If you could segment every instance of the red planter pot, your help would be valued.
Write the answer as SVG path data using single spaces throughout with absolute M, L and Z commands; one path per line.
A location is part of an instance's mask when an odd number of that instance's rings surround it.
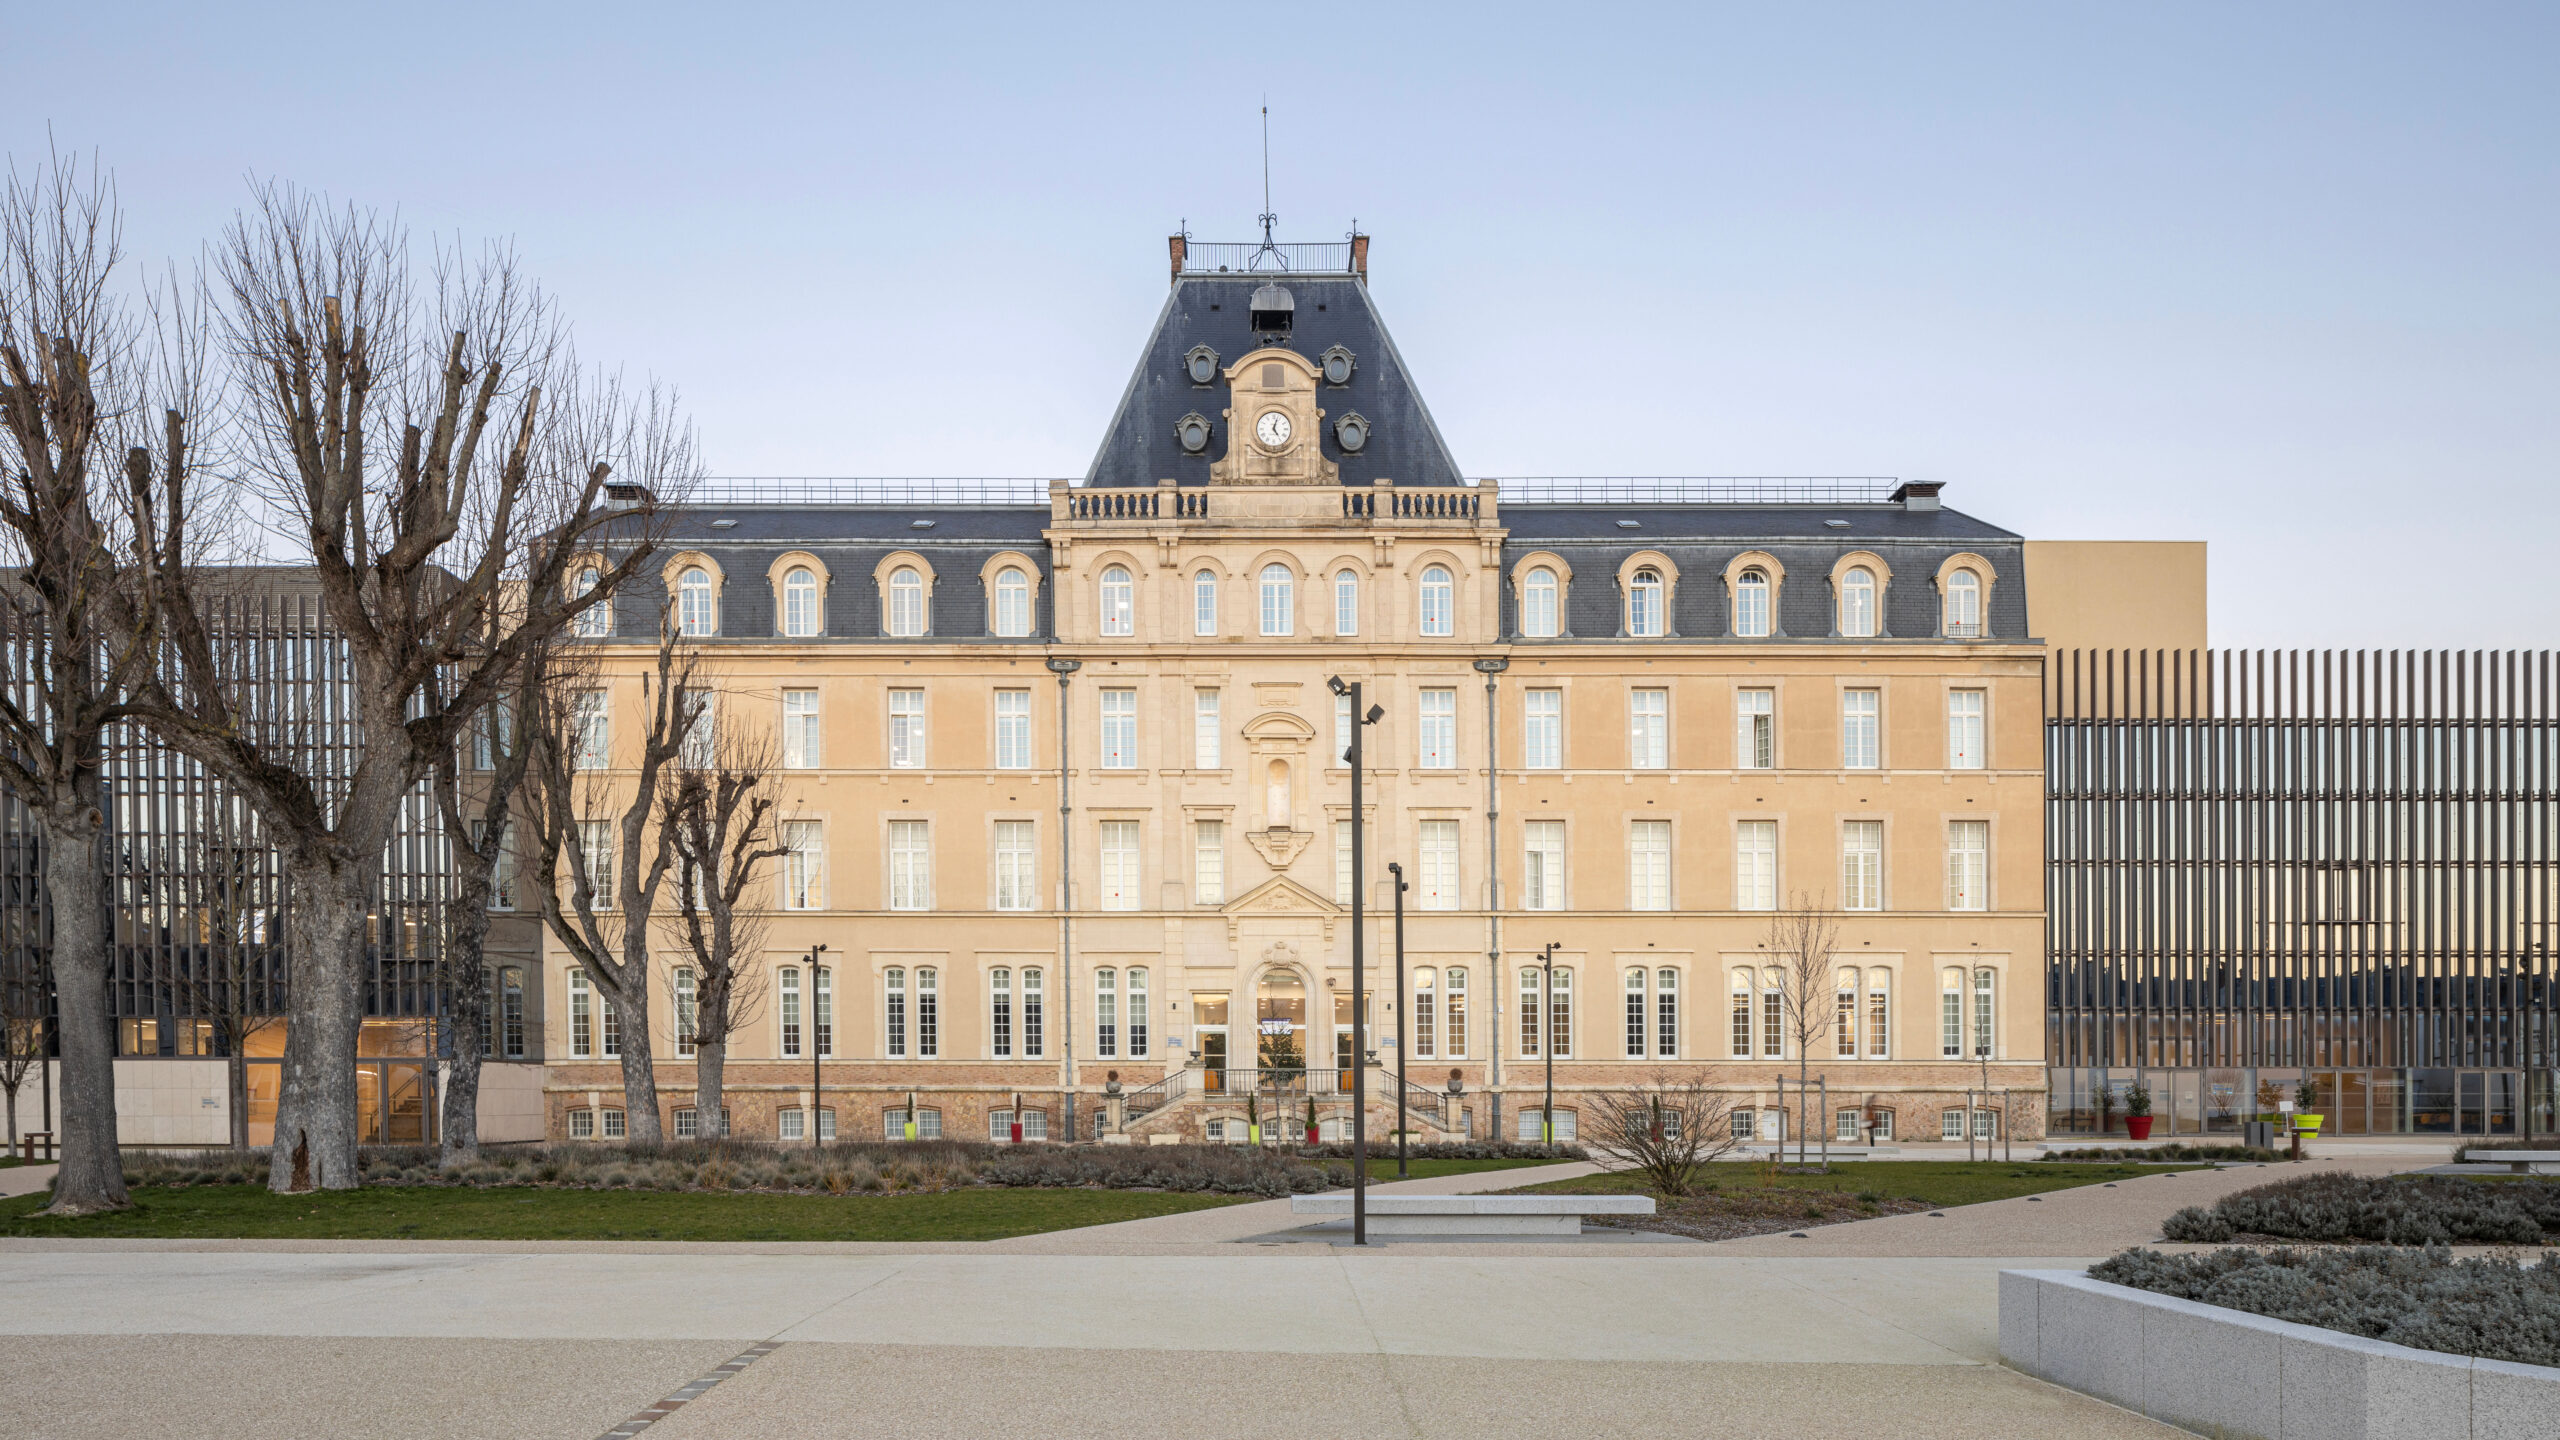
M 1306 1126 L 1306 1143 L 1310 1146 L 1320 1145 L 1320 1126 L 1316 1125 Z
M 2129 1138 L 2138 1141 L 2146 1140 L 2150 1138 L 2154 1117 L 2149 1115 L 2128 1116 L 2126 1120 Z

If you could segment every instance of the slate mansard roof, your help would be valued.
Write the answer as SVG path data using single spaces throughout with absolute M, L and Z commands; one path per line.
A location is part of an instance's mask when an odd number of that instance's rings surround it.
M 1193 385 L 1183 360 L 1196 345 L 1215 350 L 1222 370 L 1244 355 L 1276 343 L 1314 362 L 1336 344 L 1352 353 L 1355 369 L 1347 385 L 1318 384 L 1318 403 L 1327 415 L 1320 436 L 1324 458 L 1337 464 L 1343 484 L 1366 486 L 1384 477 L 1399 485 L 1452 486 L 1465 482 L 1374 306 L 1364 280 L 1348 274 L 1186 274 L 1176 279 L 1083 483 L 1095 486 L 1152 486 L 1167 478 L 1184 485 L 1207 485 L 1213 458 L 1228 453 L 1228 389 L 1223 375 L 1207 385 Z M 1247 309 L 1255 288 L 1272 282 L 1286 287 L 1295 305 L 1292 331 L 1276 342 L 1254 332 Z M 1185 454 L 1175 436 L 1176 421 L 1195 411 L 1213 422 L 1212 439 L 1202 454 Z M 1331 422 L 1354 410 L 1371 424 L 1371 436 L 1356 455 L 1339 449 Z

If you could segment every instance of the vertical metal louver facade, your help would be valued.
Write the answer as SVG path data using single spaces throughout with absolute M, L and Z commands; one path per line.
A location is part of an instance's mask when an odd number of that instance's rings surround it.
M 2056 651 L 2046 673 L 2048 1044 L 2058 1129 L 2106 1129 L 2135 1077 L 2151 1087 L 2169 1133 L 2214 1132 L 2305 1086 L 2344 1133 L 2510 1133 L 2551 1128 L 2552 1071 L 2560 1065 L 2552 952 L 2560 919 L 2560 681 L 2551 652 L 2298 651 Z

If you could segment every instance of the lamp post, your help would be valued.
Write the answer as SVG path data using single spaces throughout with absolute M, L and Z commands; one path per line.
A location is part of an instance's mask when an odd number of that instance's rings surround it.
M 809 1036 L 812 1061 L 812 1081 L 811 1104 L 808 1120 L 810 1139 L 813 1150 L 821 1147 L 819 1115 L 822 1107 L 822 1071 L 821 1062 L 826 1046 L 823 1040 L 825 1032 L 820 1023 L 820 969 L 818 957 L 829 948 L 824 941 L 813 945 L 809 953 L 810 986 L 809 991 L 810 1017 Z M 718 1121 L 715 1115 L 712 1122 L 716 1128 Z
M 1399 1180 L 1408 1177 L 1408 1142 L 1407 1087 L 1409 1083 L 1409 1041 L 1402 1002 L 1408 995 L 1405 976 L 1404 895 L 1408 888 L 1400 862 L 1390 862 L 1386 868 L 1394 878 L 1395 1012 L 1398 1050 L 1397 1081 L 1397 1139 Z
M 1541 959 L 1544 975 L 1542 991 L 1538 1001 L 1546 1012 L 1538 1017 L 1545 1067 L 1545 1097 L 1543 1103 L 1541 1128 L 1545 1143 L 1551 1148 L 1555 1142 L 1553 1114 L 1553 1062 L 1554 1036 L 1552 1032 L 1554 1009 L 1552 1002 L 1553 955 L 1560 946 L 1559 942 L 1550 942 L 1543 948 Z
M 1353 1210 L 1353 1245 L 1365 1246 L 1366 1143 L 1365 1138 L 1364 1051 L 1367 1038 L 1364 1023 L 1364 899 L 1363 894 L 1364 830 L 1363 802 L 1364 730 L 1384 715 L 1382 707 L 1363 707 L 1362 685 L 1329 676 L 1328 687 L 1336 695 L 1348 698 L 1353 721 L 1349 748 L 1344 757 L 1351 775 L 1351 856 L 1353 993 L 1352 998 L 1353 1033 L 1352 1060 L 1354 1205 Z

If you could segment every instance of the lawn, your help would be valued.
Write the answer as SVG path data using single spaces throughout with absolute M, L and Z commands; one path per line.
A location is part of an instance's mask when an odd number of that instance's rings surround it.
M 1467 1159 L 1415 1158 L 1409 1161 L 1407 1178 L 1416 1179 L 1559 1164 L 1574 1163 L 1570 1161 L 1538 1158 Z M 1374 1150 L 1370 1158 L 1369 1171 L 1372 1182 L 1397 1179 L 1396 1161 L 1390 1144 L 1382 1159 Z
M 2028 1163 L 1929 1161 L 1897 1162 L 1836 1162 L 1827 1174 L 1793 1174 L 1756 1164 L 1718 1164 L 1707 1168 L 1706 1182 L 1697 1194 L 1676 1200 L 1658 1197 L 1658 1215 L 1626 1222 L 1630 1228 L 1661 1230 L 1711 1240 L 1784 1232 L 1897 1214 L 1907 1214 L 2162 1173 L 2172 1167 L 2097 1164 L 2062 1166 Z M 1525 1193 L 1650 1194 L 1639 1172 L 1616 1172 L 1523 1187 Z
M 982 1187 L 919 1194 L 854 1196 L 389 1185 L 287 1197 L 253 1186 L 135 1187 L 131 1211 L 73 1220 L 34 1218 L 47 1198 L 40 1195 L 0 1201 L 0 1237 L 757 1241 L 963 1241 L 988 1240 L 1211 1208 L 1260 1197 L 1095 1189 Z

